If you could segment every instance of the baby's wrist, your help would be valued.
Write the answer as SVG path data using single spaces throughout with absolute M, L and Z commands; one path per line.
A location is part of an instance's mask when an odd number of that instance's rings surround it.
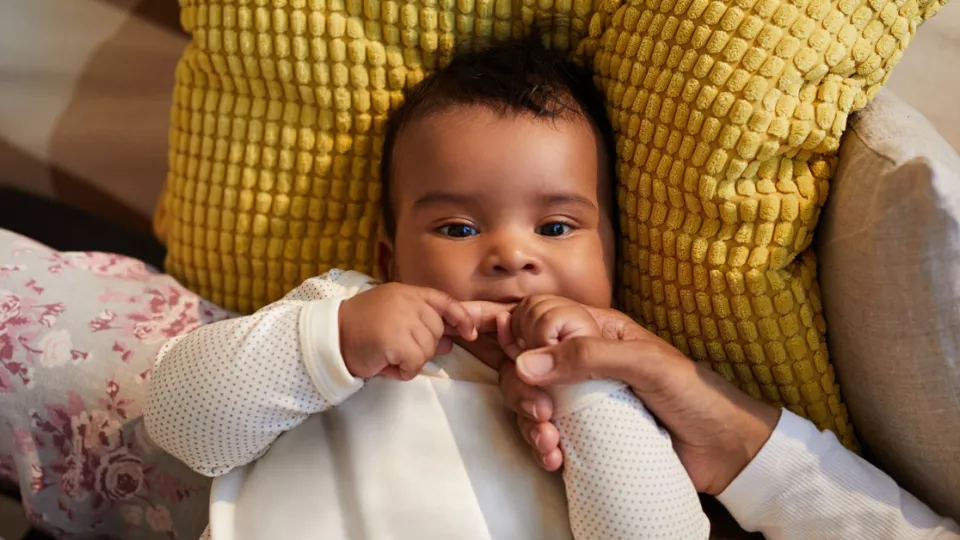
M 350 374 L 356 378 L 364 378 L 358 372 L 353 352 L 353 338 L 351 330 L 354 326 L 350 321 L 349 311 L 351 308 L 351 299 L 347 299 L 341 303 L 338 315 L 339 351 L 345 367 Z
M 304 368 L 321 396 L 335 406 L 354 393 L 363 384 L 347 367 L 347 361 L 343 354 L 340 315 L 343 299 L 335 297 L 306 303 L 301 310 L 298 330 Z

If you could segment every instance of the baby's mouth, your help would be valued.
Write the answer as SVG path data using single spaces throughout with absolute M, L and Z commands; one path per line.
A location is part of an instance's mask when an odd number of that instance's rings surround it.
M 487 301 L 503 304 L 516 304 L 522 301 L 524 297 L 516 296 L 504 296 L 502 297 L 497 297 L 491 298 Z

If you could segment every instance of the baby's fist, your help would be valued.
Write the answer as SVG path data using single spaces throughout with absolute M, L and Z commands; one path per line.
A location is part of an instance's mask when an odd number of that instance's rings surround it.
M 580 303 L 563 297 L 547 295 L 539 295 L 526 298 L 509 314 L 502 314 L 498 320 L 498 339 L 505 352 L 514 359 L 525 350 L 550 346 L 571 338 L 593 336 L 600 336 L 601 332 L 592 314 Z
M 394 379 L 409 380 L 417 375 L 425 363 L 437 355 L 451 351 L 452 343 L 448 335 L 459 335 L 470 342 L 476 338 L 477 331 L 470 315 L 463 305 L 448 295 L 437 290 L 389 282 L 342 302 L 339 313 L 340 350 L 347 368 L 354 377 L 365 378 L 380 374 Z

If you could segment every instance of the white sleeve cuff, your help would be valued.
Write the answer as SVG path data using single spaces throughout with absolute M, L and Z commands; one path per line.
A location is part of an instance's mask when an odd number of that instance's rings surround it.
M 363 381 L 352 376 L 348 370 L 340 350 L 339 335 L 339 310 L 344 298 L 338 297 L 308 302 L 302 307 L 299 319 L 299 338 L 304 366 L 313 383 L 322 397 L 334 405 L 340 404 L 363 386 Z
M 344 297 L 352 297 L 376 286 L 378 283 L 375 279 L 362 273 L 354 271 L 345 271 L 334 280 L 337 284 L 345 288 Z
M 740 524 L 751 523 L 755 512 L 764 508 L 768 501 L 787 490 L 788 484 L 796 481 L 795 477 L 786 473 L 797 470 L 789 465 L 791 461 L 806 458 L 813 449 L 811 444 L 821 434 L 814 424 L 783 408 L 776 427 L 768 440 L 755 457 L 746 467 L 717 498 Z
M 554 418 L 560 418 L 588 408 L 611 394 L 629 385 L 620 381 L 606 380 L 590 380 L 570 385 L 555 385 L 545 389 L 550 395 L 554 402 Z
M 769 538 L 888 538 L 907 539 L 957 538 L 958 527 L 953 521 L 937 515 L 916 498 L 899 488 L 892 478 L 843 447 L 832 432 L 819 430 L 811 423 L 784 409 L 773 434 L 754 459 L 718 498 L 746 531 L 759 531 Z

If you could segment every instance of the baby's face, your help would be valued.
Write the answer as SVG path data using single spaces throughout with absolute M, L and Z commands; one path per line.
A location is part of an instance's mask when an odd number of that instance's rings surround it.
M 610 210 L 612 180 L 607 177 L 602 141 L 587 121 L 580 118 L 536 119 L 527 115 L 501 115 L 483 106 L 455 107 L 406 125 L 395 144 L 391 184 L 396 234 L 383 256 L 390 280 L 442 290 L 460 301 L 477 300 L 512 302 L 534 294 L 559 294 L 587 305 L 607 307 L 611 302 L 615 252 Z

